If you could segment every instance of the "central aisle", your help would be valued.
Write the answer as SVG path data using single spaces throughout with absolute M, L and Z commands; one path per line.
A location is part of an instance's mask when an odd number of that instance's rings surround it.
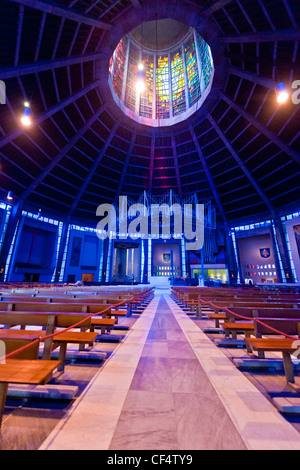
M 116 350 L 92 382 L 83 396 L 79 398 L 70 412 L 44 443 L 41 449 L 46 450 L 62 449 L 69 450 L 214 450 L 243 450 L 251 448 L 300 448 L 300 436 L 208 338 L 188 316 L 184 314 L 167 293 L 157 291 L 153 300 L 134 324 L 125 340 Z
M 148 449 L 162 450 L 199 449 L 246 449 L 218 396 L 205 373 L 179 325 L 165 299 L 166 295 L 162 295 L 148 335 L 134 376 L 127 395 L 110 447 L 115 450 Z

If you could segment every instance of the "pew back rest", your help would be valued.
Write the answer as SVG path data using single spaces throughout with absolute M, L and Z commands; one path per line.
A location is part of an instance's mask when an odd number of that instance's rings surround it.
M 276 335 L 276 333 L 273 329 L 288 335 L 298 335 L 298 325 L 300 321 L 300 309 L 290 309 L 280 308 L 276 309 L 270 308 L 269 309 L 265 308 L 266 309 L 258 309 L 253 312 L 253 316 L 263 323 L 255 322 L 256 332 L 256 336 L 267 335 Z M 269 325 L 272 329 L 268 328 Z
M 39 343 L 37 342 L 34 343 L 33 341 L 29 339 L 25 339 L 21 338 L 15 339 L 4 338 L 0 340 L 3 341 L 5 345 L 5 353 L 6 355 L 32 343 L 33 343 L 30 347 L 27 347 L 23 350 L 15 354 L 10 358 L 14 359 L 18 359 L 37 360 L 39 352 Z
M 229 315 L 227 316 L 235 318 L 237 321 L 241 320 L 242 322 L 243 318 L 239 318 L 239 316 L 249 318 L 249 320 L 253 318 L 253 311 L 251 308 L 241 307 L 229 307 L 229 311 L 231 312 L 224 311 Z
M 12 312 L 9 311 L 5 312 L 0 312 L 0 324 L 5 325 L 20 325 L 21 327 L 25 327 L 29 325 L 33 326 L 37 326 L 46 327 L 48 324 L 48 320 L 50 315 L 53 317 L 50 312 L 49 315 L 36 313 L 24 312 Z
M 282 318 L 261 318 L 262 323 L 258 322 L 255 322 L 255 334 L 258 338 L 263 335 L 273 335 L 271 336 L 283 334 L 294 336 L 299 335 L 299 327 L 300 319 Z
M 229 316 L 236 316 L 236 319 L 239 320 L 239 316 L 246 317 L 250 319 L 254 317 L 259 316 L 263 317 L 268 316 L 271 318 L 277 316 L 278 318 L 291 316 L 292 318 L 296 318 L 300 316 L 300 309 L 290 308 L 281 308 L 276 306 L 275 308 L 268 308 L 267 306 L 263 308 L 251 307 L 237 307 L 228 307 L 229 313 L 225 310 Z M 231 311 L 235 315 L 230 314 Z
M 265 307 L 267 308 L 257 308 L 253 309 L 254 315 L 254 317 L 275 318 L 288 318 L 295 319 L 300 318 L 300 309 L 290 308 L 271 308 Z
M 61 304 L 57 303 L 35 302 L 28 301 L 26 302 L 17 302 L 13 303 L 13 311 L 27 311 L 46 312 L 44 311 L 51 312 L 71 312 L 78 313 L 83 312 L 83 304 Z
M 5 303 L 9 302 L 10 303 L 20 303 L 24 302 L 39 303 L 70 303 L 75 304 L 73 303 L 98 304 L 116 304 L 126 300 L 128 298 L 118 299 L 111 297 L 103 297 L 97 296 L 90 298 L 91 297 L 86 298 L 80 297 L 75 298 L 67 297 L 41 297 L 19 296 L 4 296 L 6 297 L 1 297 L 0 302 L 0 306 Z
M 46 327 L 49 325 L 49 321 L 51 318 L 51 323 L 56 327 L 67 328 L 73 326 L 79 322 L 83 322 L 77 327 L 84 328 L 91 328 L 91 318 L 88 314 L 84 314 L 69 312 L 62 313 L 48 312 L 29 312 L 14 311 L 12 312 L 0 312 L 0 324 L 7 325 L 20 325 L 23 329 L 27 326 L 37 326 Z
M 287 303 L 277 302 L 279 303 L 271 302 L 239 301 L 233 300 L 231 301 L 217 301 L 213 302 L 216 306 L 221 308 L 222 307 L 227 308 L 225 307 L 231 308 L 229 307 L 240 308 L 238 307 L 244 308 L 242 307 L 254 309 L 265 308 L 271 308 L 275 309 L 279 308 L 294 309 L 292 308 L 299 309 L 300 305 L 300 304 Z
M 80 322 L 82 322 L 77 326 L 80 328 L 90 328 L 91 326 L 91 319 L 88 314 L 77 314 L 71 313 L 65 312 L 67 313 L 62 313 L 56 314 L 56 325 L 57 327 L 66 328 L 70 327 Z
M 24 311 L 47 312 L 59 312 L 82 313 L 97 313 L 101 314 L 102 311 L 108 309 L 105 313 L 108 315 L 112 312 L 105 304 L 97 304 L 75 303 L 57 303 L 37 302 L 33 302 L 30 301 L 26 302 L 1 302 L 0 305 L 1 310 L 14 311 L 19 311 L 26 312 Z

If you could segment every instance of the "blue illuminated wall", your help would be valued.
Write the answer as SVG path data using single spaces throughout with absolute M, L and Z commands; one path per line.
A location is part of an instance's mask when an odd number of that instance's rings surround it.
M 36 280 L 43 282 L 51 282 L 53 271 L 55 267 L 55 248 L 57 237 L 57 225 L 49 224 L 39 220 L 36 220 L 23 216 L 20 225 L 18 233 L 16 237 L 14 249 L 10 262 L 9 271 L 9 280 L 13 281 Z
M 79 280 L 98 283 L 114 282 L 119 274 L 119 265 L 127 266 L 127 271 L 121 273 L 124 280 L 133 273 L 135 282 L 143 282 L 155 273 L 151 272 L 153 267 L 167 266 L 171 264 L 162 260 L 163 254 L 169 254 L 172 247 L 174 256 L 174 267 L 178 267 L 178 273 L 174 273 L 176 278 L 181 269 L 181 275 L 190 274 L 195 265 L 191 261 L 191 256 L 185 249 L 184 240 L 167 240 L 165 245 L 162 239 L 136 241 L 138 246 L 130 250 L 113 241 L 98 239 L 95 228 L 73 225 L 64 226 L 63 222 L 38 214 L 23 211 L 14 229 L 6 260 L 4 272 L 4 281 L 27 281 L 31 275 L 37 275 L 40 282 L 75 282 Z M 274 222 L 270 220 L 230 228 L 230 237 L 238 270 L 237 282 L 252 278 L 255 282 L 264 279 L 277 279 L 281 282 L 299 282 L 300 276 L 300 212 L 280 217 L 287 248 L 287 256 L 291 264 L 292 276 L 288 277 L 286 273 L 288 267 L 280 244 L 277 238 Z M 5 238 L 8 232 L 7 228 L 13 208 L 0 200 L 0 252 L 5 244 Z M 270 248 L 270 258 L 257 258 L 260 248 Z M 223 253 L 219 252 L 220 258 L 215 263 L 224 261 Z M 121 242 L 133 245 L 132 239 Z M 125 261 L 125 257 L 130 254 L 131 258 Z
M 299 283 L 300 279 L 300 214 L 298 213 L 292 215 L 284 220 L 285 231 L 289 254 L 292 266 L 292 270 L 294 278 L 294 281 Z
M 68 250 L 64 272 L 64 282 L 75 282 L 82 279 L 88 282 L 99 282 L 99 272 L 101 253 L 103 242 L 99 239 L 94 231 L 85 231 L 78 227 L 78 229 L 74 228 L 71 230 L 68 245 Z

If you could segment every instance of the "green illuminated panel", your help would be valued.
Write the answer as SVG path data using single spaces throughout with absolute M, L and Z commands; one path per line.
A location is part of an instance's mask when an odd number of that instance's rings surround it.
M 191 106 L 199 100 L 201 96 L 201 92 L 197 61 L 195 45 L 193 37 L 192 36 L 185 46 L 185 58 L 186 62 L 187 78 L 189 94 L 189 105 Z
M 197 33 L 196 32 L 197 43 L 201 64 L 201 68 L 204 87 L 204 89 L 206 89 L 210 82 L 213 69 L 212 61 L 208 44 L 207 44 L 201 36 Z

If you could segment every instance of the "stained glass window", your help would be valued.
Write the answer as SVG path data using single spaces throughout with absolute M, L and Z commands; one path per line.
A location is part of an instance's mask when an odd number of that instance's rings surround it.
M 140 51 L 131 41 L 129 51 L 128 65 L 127 78 L 125 96 L 125 105 L 133 111 L 135 111 L 136 101 L 136 80 L 140 55 Z
M 149 54 L 143 54 L 142 59 L 143 64 L 146 75 L 146 86 L 145 91 L 142 95 L 140 101 L 140 115 L 148 118 L 152 118 L 153 98 L 154 73 L 154 60 L 153 55 Z
M 186 110 L 186 106 L 185 85 L 183 64 L 182 51 L 175 52 L 171 56 L 171 72 L 172 94 L 173 112 L 174 116 L 179 114 Z
M 123 83 L 125 66 L 128 39 L 126 35 L 119 43 L 116 50 L 115 57 L 115 61 L 113 79 L 112 83 L 115 92 L 121 100 L 122 94 Z M 110 64 L 112 70 L 113 68 L 113 64 Z
M 168 51 L 158 51 L 142 48 L 134 39 L 130 33 L 120 41 L 109 63 L 109 72 L 112 89 L 123 104 L 122 108 L 124 112 L 128 111 L 128 115 L 139 122 L 151 125 L 164 125 L 163 120 L 175 118 L 177 123 L 184 119 L 186 113 L 190 108 L 199 109 L 209 93 L 209 86 L 213 79 L 214 69 L 210 47 L 198 33 L 191 28 L 189 33 L 184 42 L 175 46 Z M 144 66 L 146 80 L 145 89 L 140 95 L 137 91 L 136 86 L 138 67 L 141 60 Z M 170 121 L 166 121 L 166 125 L 170 125 Z
M 189 94 L 189 105 L 192 106 L 201 96 L 200 80 L 199 77 L 197 59 L 195 45 L 195 43 L 192 36 L 185 46 L 185 56 L 186 64 L 187 78 Z
M 197 33 L 196 32 L 196 37 L 199 54 L 200 59 L 201 63 L 201 69 L 202 77 L 204 88 L 205 89 L 207 88 L 210 82 L 213 69 L 212 61 L 210 52 L 208 44 L 207 44 L 201 36 Z
M 114 55 L 111 57 L 109 65 L 109 74 L 112 75 L 113 71 L 114 62 L 115 58 L 115 52 Z
M 164 119 L 170 117 L 169 88 L 169 60 L 168 56 L 157 56 L 156 75 L 156 115 L 157 119 Z

